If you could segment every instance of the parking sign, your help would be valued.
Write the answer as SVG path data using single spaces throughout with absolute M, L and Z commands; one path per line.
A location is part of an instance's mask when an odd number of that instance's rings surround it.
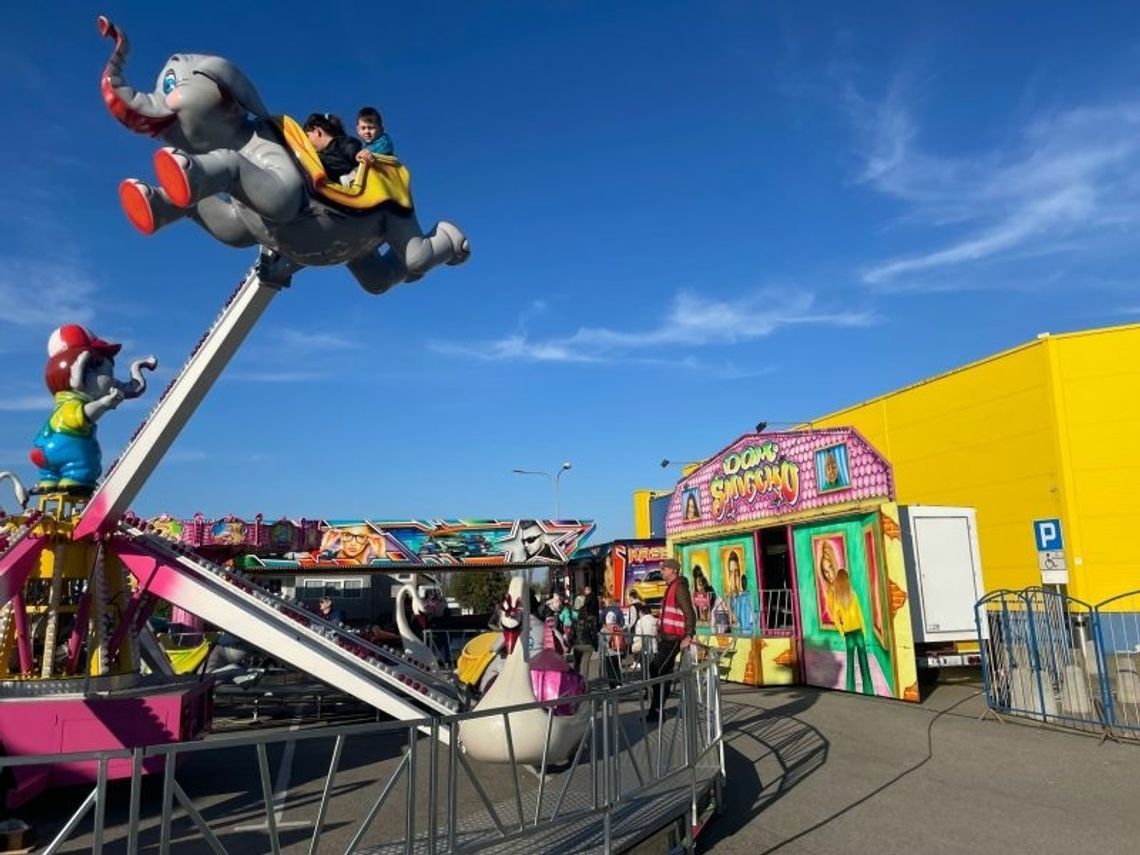
M 1063 539 L 1060 519 L 1046 519 L 1044 520 L 1034 520 L 1033 526 L 1037 552 L 1050 552 L 1063 550 Z

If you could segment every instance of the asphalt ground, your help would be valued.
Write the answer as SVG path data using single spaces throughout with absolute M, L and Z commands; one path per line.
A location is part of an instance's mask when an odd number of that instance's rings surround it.
M 727 779 L 723 812 L 712 821 L 700 841 L 701 852 L 796 855 L 844 855 L 848 853 L 947 855 L 1072 855 L 1076 853 L 1123 855 L 1140 852 L 1140 745 L 1115 743 L 1008 718 L 1003 722 L 987 714 L 977 672 L 950 673 L 919 705 L 801 687 L 779 690 L 724 686 Z
M 1137 807 L 1140 745 L 1118 743 L 987 715 L 976 674 L 966 673 L 938 684 L 920 705 L 807 688 L 757 689 L 728 684 L 723 687 L 727 775 L 722 812 L 707 825 L 698 842 L 701 852 L 796 855 L 996 853 L 1046 855 L 1092 852 L 1111 855 L 1140 852 L 1140 811 Z M 178 782 L 233 854 L 269 851 L 255 751 L 245 748 L 188 758 L 177 770 Z M 395 768 L 405 736 L 394 734 L 347 741 L 320 851 L 343 851 Z M 313 816 L 327 775 L 331 740 L 276 743 L 266 752 L 272 789 L 283 805 L 276 815 L 284 852 L 308 852 Z M 372 722 L 375 716 L 350 704 L 325 708 L 320 718 L 302 702 L 262 706 L 255 721 L 248 708 L 234 707 L 217 722 L 228 733 L 309 733 L 350 721 Z M 35 827 L 41 848 L 91 789 L 57 790 L 17 814 Z M 125 852 L 127 792 L 125 781 L 109 786 L 105 853 Z M 368 841 L 398 838 L 408 796 L 402 780 L 376 819 Z M 161 775 L 144 779 L 141 833 L 143 851 L 156 851 L 160 832 L 154 819 L 161 799 Z M 209 851 L 184 815 L 172 825 L 173 853 Z M 511 803 L 512 780 L 503 766 L 484 773 L 487 795 L 494 804 Z M 90 815 L 61 852 L 91 852 Z M 426 814 L 425 774 L 420 773 L 412 797 L 421 831 Z M 479 805 L 469 788 L 461 801 L 460 816 Z M 426 739 L 419 739 L 418 759 L 427 762 Z M 580 851 L 569 841 L 556 851 Z M 518 848 L 537 852 L 545 850 L 519 842 Z

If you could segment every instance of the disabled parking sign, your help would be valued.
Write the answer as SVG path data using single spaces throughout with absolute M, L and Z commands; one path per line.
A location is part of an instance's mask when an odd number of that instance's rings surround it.
M 1044 584 L 1068 584 L 1068 575 L 1063 546 L 1063 537 L 1060 519 L 1047 519 L 1033 521 L 1034 536 L 1038 557 L 1038 562 Z

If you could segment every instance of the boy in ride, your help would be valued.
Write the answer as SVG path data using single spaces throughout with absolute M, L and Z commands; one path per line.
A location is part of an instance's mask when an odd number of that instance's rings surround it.
M 357 135 L 363 144 L 361 151 L 355 156 L 360 163 L 373 164 L 377 155 L 394 156 L 394 146 L 390 137 L 385 130 L 380 112 L 373 107 L 367 106 L 361 108 L 358 112 L 356 125 Z

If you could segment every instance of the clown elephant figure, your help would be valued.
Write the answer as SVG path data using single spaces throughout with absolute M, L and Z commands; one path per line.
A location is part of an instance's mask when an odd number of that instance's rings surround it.
M 45 381 L 54 398 L 54 408 L 35 439 L 29 458 L 39 469 L 38 492 L 57 490 L 85 492 L 94 488 L 101 473 L 101 452 L 96 433 L 96 421 L 127 399 L 139 397 L 145 392 L 146 382 L 142 369 L 154 370 L 158 361 L 152 356 L 137 360 L 130 365 L 130 381 L 117 380 L 113 375 L 115 358 L 122 345 L 103 341 L 82 326 L 71 324 L 56 328 L 49 340 Z
M 364 289 L 379 295 L 400 282 L 416 280 L 438 264 L 460 265 L 470 254 L 470 244 L 460 228 L 442 221 L 425 237 L 412 206 L 406 170 L 393 159 L 384 166 L 387 176 L 364 186 L 388 188 L 370 196 L 362 188 L 346 189 L 327 181 L 315 153 L 302 138 L 298 140 L 291 119 L 273 120 L 253 85 L 233 63 L 215 55 L 175 54 L 160 72 L 154 92 L 137 91 L 126 83 L 122 73 L 128 50 L 126 35 L 105 18 L 98 19 L 100 32 L 116 44 L 102 77 L 102 94 L 112 114 L 129 129 L 160 138 L 168 144 L 154 155 L 158 187 L 130 178 L 120 184 L 120 199 L 130 221 L 147 235 L 186 216 L 194 220 L 218 240 L 235 247 L 259 245 L 279 253 L 291 267 L 346 264 Z

